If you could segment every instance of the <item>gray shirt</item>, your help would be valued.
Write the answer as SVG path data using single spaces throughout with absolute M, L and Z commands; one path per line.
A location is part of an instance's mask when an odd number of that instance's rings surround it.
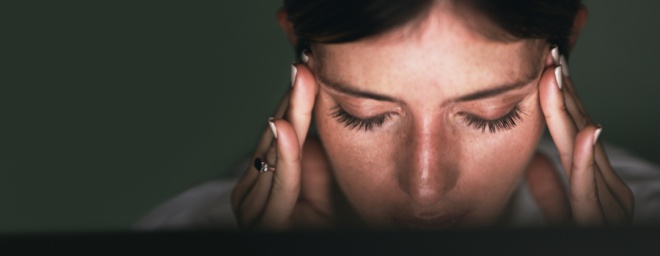
M 187 190 L 156 208 L 137 223 L 133 228 L 140 230 L 213 228 L 232 229 L 237 230 L 238 226 L 231 207 L 230 195 L 242 172 L 248 168 L 249 158 L 234 168 L 229 178 L 210 180 Z M 622 149 L 605 143 L 604 146 L 614 170 L 619 176 L 631 189 L 635 197 L 635 207 L 633 221 L 633 226 L 652 225 L 660 225 L 660 167 L 637 157 Z M 543 214 L 533 198 L 525 181 L 522 178 L 512 198 L 512 217 L 511 228 L 545 227 L 546 223 Z M 544 137 L 537 146 L 537 151 L 544 154 L 552 161 L 559 173 L 566 191 L 568 190 L 568 180 L 563 169 L 558 151 L 552 140 Z

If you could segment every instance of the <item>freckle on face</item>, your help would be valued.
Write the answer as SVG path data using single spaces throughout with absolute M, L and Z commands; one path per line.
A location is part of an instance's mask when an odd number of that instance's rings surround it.
M 430 15 L 412 36 L 405 38 L 384 35 L 380 38 L 341 44 L 313 45 L 315 76 L 323 75 L 361 90 L 391 97 L 397 100 L 398 114 L 381 127 L 370 131 L 350 130 L 329 115 L 329 110 L 338 104 L 336 93 L 322 85 L 314 109 L 318 131 L 337 181 L 342 191 L 359 214 L 369 223 L 380 226 L 392 226 L 392 215 L 405 218 L 433 214 L 457 215 L 469 213 L 462 222 L 465 226 L 486 225 L 495 221 L 505 205 L 530 158 L 541 135 L 544 125 L 534 85 L 521 89 L 518 103 L 524 112 L 522 119 L 514 128 L 496 133 L 482 132 L 464 124 L 455 112 L 457 105 L 442 105 L 446 100 L 480 90 L 507 83 L 538 71 L 542 64 L 542 53 L 545 45 L 533 40 L 506 43 L 489 41 L 458 25 L 461 21 L 439 9 Z

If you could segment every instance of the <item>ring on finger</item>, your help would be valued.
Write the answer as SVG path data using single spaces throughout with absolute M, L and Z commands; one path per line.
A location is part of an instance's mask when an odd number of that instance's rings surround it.
M 260 172 L 275 171 L 275 167 L 272 166 L 265 162 L 260 158 L 256 158 L 254 163 L 254 167 Z

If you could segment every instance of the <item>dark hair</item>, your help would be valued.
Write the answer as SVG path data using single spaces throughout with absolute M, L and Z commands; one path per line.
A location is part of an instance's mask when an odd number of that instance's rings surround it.
M 289 21 L 293 23 L 295 34 L 299 39 L 298 50 L 308 49 L 310 42 L 325 43 L 335 43 L 348 42 L 379 34 L 405 24 L 424 14 L 437 1 L 431 0 L 284 0 L 284 8 L 288 15 Z M 467 7 L 471 10 L 484 15 L 510 37 L 522 39 L 546 39 L 549 43 L 558 45 L 561 53 L 568 54 L 568 39 L 571 34 L 575 16 L 580 6 L 580 0 L 447 0 L 456 6 Z

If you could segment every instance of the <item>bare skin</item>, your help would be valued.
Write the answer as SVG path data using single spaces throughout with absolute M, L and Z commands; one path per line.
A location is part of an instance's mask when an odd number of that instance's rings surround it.
M 577 96 L 570 78 L 563 75 L 551 53 L 552 46 L 541 40 L 493 41 L 482 37 L 443 6 L 437 6 L 424 20 L 374 37 L 343 44 L 313 44 L 307 63 L 295 65 L 294 85 L 274 114 L 274 130 L 266 129 L 253 157 L 266 158 L 269 163 L 275 163 L 276 171 L 260 173 L 249 169 L 234 189 L 233 206 L 240 226 L 247 229 L 286 230 L 297 228 L 331 228 L 361 224 L 370 228 L 437 228 L 494 226 L 506 221 L 508 201 L 522 178 L 527 179 L 533 194 L 551 225 L 621 225 L 631 222 L 633 205 L 632 193 L 613 171 L 599 142 L 594 143 L 598 127 L 593 125 Z M 567 200 L 555 171 L 549 161 L 534 151 L 546 123 L 560 152 L 565 173 L 569 177 L 570 193 Z M 295 45 L 291 24 L 286 21 L 286 13 L 279 12 L 278 21 Z M 582 9 L 576 18 L 573 44 L 586 19 L 586 10 Z M 307 136 L 313 113 L 319 136 L 318 140 Z

